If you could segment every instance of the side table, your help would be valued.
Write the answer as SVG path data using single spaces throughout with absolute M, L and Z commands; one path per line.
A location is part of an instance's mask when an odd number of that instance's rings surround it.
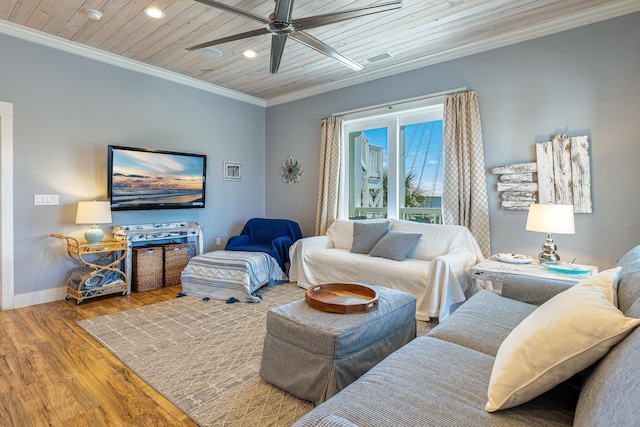
M 539 278 L 557 282 L 561 282 L 569 284 L 576 284 L 598 272 L 598 266 L 582 265 L 579 266 L 589 268 L 590 273 L 580 274 L 564 274 L 551 271 L 542 266 L 538 260 L 534 260 L 530 263 L 524 264 L 515 264 L 499 261 L 493 256 L 471 268 L 472 277 L 476 280 L 486 280 L 503 283 L 505 276 L 513 275 Z
M 74 298 L 78 306 L 86 299 L 116 293 L 127 294 L 128 282 L 125 274 L 117 267 L 127 255 L 127 247 L 125 242 L 113 240 L 104 240 L 97 244 L 92 244 L 85 242 L 81 242 L 72 237 L 59 234 L 51 234 L 52 237 L 58 238 L 66 241 L 68 257 L 75 262 L 85 266 L 89 272 L 75 284 L 71 276 L 68 281 L 66 291 L 66 299 Z M 105 283 L 103 281 L 108 275 L 112 279 Z

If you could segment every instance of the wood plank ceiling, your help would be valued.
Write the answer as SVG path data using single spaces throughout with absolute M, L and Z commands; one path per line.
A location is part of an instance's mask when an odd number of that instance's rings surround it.
M 311 29 L 307 32 L 363 65 L 364 70 L 356 72 L 292 40 L 287 42 L 279 73 L 273 76 L 268 73 L 271 36 L 265 35 L 213 46 L 222 52 L 222 57 L 211 58 L 185 50 L 187 46 L 247 31 L 262 28 L 257 22 L 189 0 L 1 0 L 0 5 L 0 19 L 29 28 L 255 97 L 267 100 L 368 75 L 374 76 L 406 69 L 408 65 L 448 52 L 462 51 L 480 43 L 500 38 L 504 45 L 512 33 L 514 41 L 521 41 L 523 30 L 550 23 L 564 21 L 558 30 L 571 27 L 571 17 L 608 7 L 608 13 L 613 16 L 640 9 L 640 1 L 610 0 L 404 0 L 402 9 Z M 296 0 L 292 15 L 294 19 L 386 2 L 371 0 Z M 274 0 L 229 0 L 225 3 L 267 18 L 273 12 Z M 147 6 L 155 6 L 163 10 L 166 16 L 161 19 L 148 18 L 143 12 Z M 90 20 L 86 13 L 90 8 L 100 11 L 103 15 L 100 21 Z M 257 58 L 250 60 L 244 58 L 241 52 L 250 48 L 257 52 Z M 390 58 L 374 62 L 366 59 L 389 53 Z M 526 38 L 539 36 L 534 33 Z

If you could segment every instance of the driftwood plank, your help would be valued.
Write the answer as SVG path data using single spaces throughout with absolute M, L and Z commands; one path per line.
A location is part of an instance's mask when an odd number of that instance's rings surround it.
M 535 202 L 535 192 L 528 192 L 510 191 L 506 191 L 501 194 L 501 199 L 505 201 L 524 201 Z
M 502 182 L 533 182 L 533 173 L 512 173 L 508 174 L 503 174 L 498 178 Z
M 501 203 L 502 209 L 507 210 L 528 210 L 531 203 L 535 203 L 532 201 L 527 202 L 523 201 L 502 201 Z
M 592 213 L 590 165 L 588 136 L 570 137 L 571 153 L 572 183 L 573 202 L 575 213 Z
M 552 140 L 553 148 L 553 163 L 555 187 L 555 204 L 573 204 L 572 190 L 573 186 L 572 184 L 571 153 L 570 138 L 565 134 L 560 135 L 555 135 Z
M 538 195 L 539 203 L 543 204 L 555 202 L 555 191 L 553 169 L 553 149 L 551 140 L 546 142 L 538 143 L 536 145 L 537 171 L 539 188 Z
M 525 173 L 536 172 L 537 168 L 537 164 L 535 163 L 521 163 L 509 165 L 492 167 L 489 170 L 491 174 L 504 174 Z
M 530 192 L 534 192 L 538 191 L 538 184 L 534 182 L 530 183 L 497 183 L 497 191 L 511 191 Z

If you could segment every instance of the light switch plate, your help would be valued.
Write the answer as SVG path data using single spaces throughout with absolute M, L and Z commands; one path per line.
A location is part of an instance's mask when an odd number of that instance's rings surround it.
M 59 203 L 59 196 L 57 195 L 34 195 L 34 205 L 58 205 Z

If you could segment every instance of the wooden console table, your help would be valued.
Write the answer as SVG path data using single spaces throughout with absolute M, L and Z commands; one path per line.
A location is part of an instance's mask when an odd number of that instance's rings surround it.
M 131 293 L 132 254 L 131 247 L 146 245 L 150 243 L 164 241 L 172 242 L 179 241 L 187 244 L 188 248 L 187 253 L 189 258 L 203 253 L 203 228 L 198 224 L 194 222 L 171 222 L 167 223 L 158 223 L 123 225 L 113 226 L 114 240 L 125 241 L 128 249 L 124 262 L 124 266 L 123 270 L 127 277 L 128 289 L 127 293 Z

